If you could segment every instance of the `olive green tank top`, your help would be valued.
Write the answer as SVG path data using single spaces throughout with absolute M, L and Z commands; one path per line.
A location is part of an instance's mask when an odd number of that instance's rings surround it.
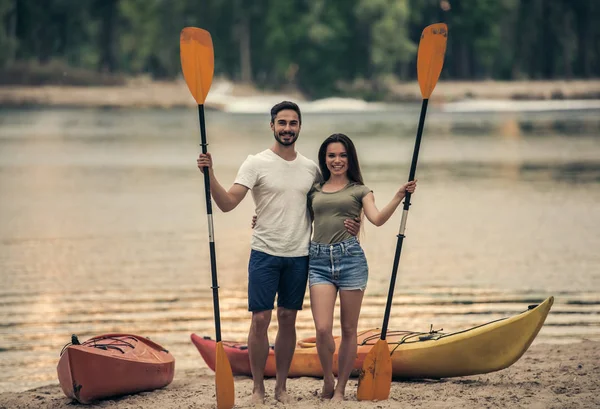
M 371 191 L 367 186 L 351 182 L 340 190 L 335 192 L 323 192 L 321 183 L 314 184 L 308 195 L 308 205 L 314 219 L 313 236 L 312 241 L 325 244 L 337 243 L 353 237 L 346 229 L 344 225 L 344 219 L 359 217 L 362 209 L 362 199 Z

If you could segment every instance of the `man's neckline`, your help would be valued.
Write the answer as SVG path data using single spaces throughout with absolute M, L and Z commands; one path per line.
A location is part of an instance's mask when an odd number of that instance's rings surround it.
M 287 159 L 283 157 L 277 153 L 271 148 L 267 149 L 274 155 L 286 162 L 294 162 L 298 157 L 299 153 L 296 151 L 294 151 L 295 155 L 296 156 L 292 159 Z

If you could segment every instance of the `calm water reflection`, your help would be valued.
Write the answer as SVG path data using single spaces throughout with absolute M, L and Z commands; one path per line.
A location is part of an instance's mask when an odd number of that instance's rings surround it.
M 23 389 L 56 381 L 55 368 L 60 350 L 74 332 L 84 339 L 105 332 L 131 332 L 145 335 L 166 346 L 176 356 L 178 369 L 205 365 L 188 339 L 191 332 L 214 336 L 206 221 L 202 180 L 194 165 L 198 149 L 197 118 L 194 111 L 25 110 L 0 112 L 0 391 Z M 598 112 L 552 113 L 530 115 L 444 114 L 434 108 L 430 111 L 418 169 L 419 191 L 413 198 L 390 324 L 391 329 L 428 330 L 430 324 L 446 331 L 458 330 L 522 311 L 528 305 L 553 294 L 557 301 L 536 342 L 575 342 L 584 338 L 600 339 L 600 143 L 598 136 Z M 366 182 L 382 205 L 408 175 L 419 106 L 401 106 L 382 113 L 324 115 L 305 115 L 298 149 L 313 159 L 322 140 L 332 132 L 346 132 L 357 144 Z M 215 223 L 224 339 L 244 340 L 250 320 L 246 308 L 246 274 L 253 207 L 250 197 L 229 214 L 215 213 Z M 208 137 L 219 179 L 228 186 L 244 158 L 271 145 L 268 116 L 207 113 Z M 362 238 L 371 271 L 360 328 L 375 327 L 381 324 L 399 221 L 399 212 L 381 229 L 366 224 Z M 308 307 L 299 314 L 298 337 L 312 336 L 314 328 Z

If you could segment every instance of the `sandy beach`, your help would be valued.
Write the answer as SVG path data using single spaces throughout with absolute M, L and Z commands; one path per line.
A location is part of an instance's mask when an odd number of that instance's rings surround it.
M 70 86 L 66 85 L 28 86 L 0 86 L 0 107 L 33 107 L 124 108 L 128 107 L 145 108 L 162 108 L 195 107 L 195 102 L 191 96 L 184 81 L 153 81 L 145 79 L 130 79 L 125 86 Z M 600 80 L 544 81 L 441 81 L 437 85 L 433 99 L 439 103 L 472 99 L 479 100 L 563 100 L 600 99 Z M 250 98 L 273 98 L 277 101 L 284 97 L 299 101 L 306 101 L 298 92 L 290 91 L 271 92 L 259 90 L 249 85 L 236 84 L 220 79 L 215 79 L 205 105 L 209 109 L 223 110 L 232 101 L 238 102 Z M 418 83 L 414 81 L 394 84 L 390 86 L 390 101 L 421 101 Z
M 390 399 L 384 402 L 357 402 L 355 396 L 357 380 L 351 378 L 343 407 L 362 409 L 372 408 L 380 409 L 401 407 L 424 408 L 584 408 L 599 408 L 600 402 L 600 342 L 584 341 L 580 343 L 559 345 L 555 344 L 534 344 L 521 359 L 509 368 L 494 373 L 467 377 L 436 380 L 397 381 L 393 383 Z M 213 376 L 212 371 L 203 368 L 176 373 L 173 383 L 164 389 L 106 400 L 85 407 L 96 408 L 215 408 Z M 72 408 L 74 403 L 64 396 L 58 384 L 54 384 L 21 393 L 0 393 L 0 408 Z M 267 380 L 267 400 L 264 408 L 291 408 L 334 407 L 332 403 L 323 402 L 318 396 L 322 381 L 312 378 L 296 378 L 288 380 L 288 391 L 294 400 L 292 404 L 284 405 L 273 400 L 274 379 Z M 249 397 L 252 386 L 251 378 L 236 376 L 236 407 L 252 407 Z

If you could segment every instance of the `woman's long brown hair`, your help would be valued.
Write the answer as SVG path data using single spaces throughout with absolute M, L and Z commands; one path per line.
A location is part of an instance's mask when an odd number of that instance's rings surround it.
M 321 145 L 318 155 L 319 165 L 324 181 L 327 181 L 331 175 L 326 163 L 326 156 L 327 148 L 329 144 L 338 142 L 343 144 L 346 150 L 348 157 L 348 169 L 347 173 L 349 181 L 362 185 L 364 185 L 357 154 L 356 149 L 351 139 L 344 134 L 338 133 L 329 136 Z M 361 210 L 360 218 L 361 222 L 360 227 L 360 231 L 356 237 L 360 241 L 361 236 L 364 236 L 364 210 Z
M 348 158 L 348 169 L 347 174 L 350 181 L 362 185 L 364 185 L 357 154 L 356 149 L 351 139 L 344 134 L 337 133 L 329 136 L 322 144 L 319 150 L 318 155 L 319 165 L 324 181 L 326 181 L 330 178 L 331 174 L 326 164 L 326 154 L 328 145 L 332 143 L 340 143 L 344 145 Z

